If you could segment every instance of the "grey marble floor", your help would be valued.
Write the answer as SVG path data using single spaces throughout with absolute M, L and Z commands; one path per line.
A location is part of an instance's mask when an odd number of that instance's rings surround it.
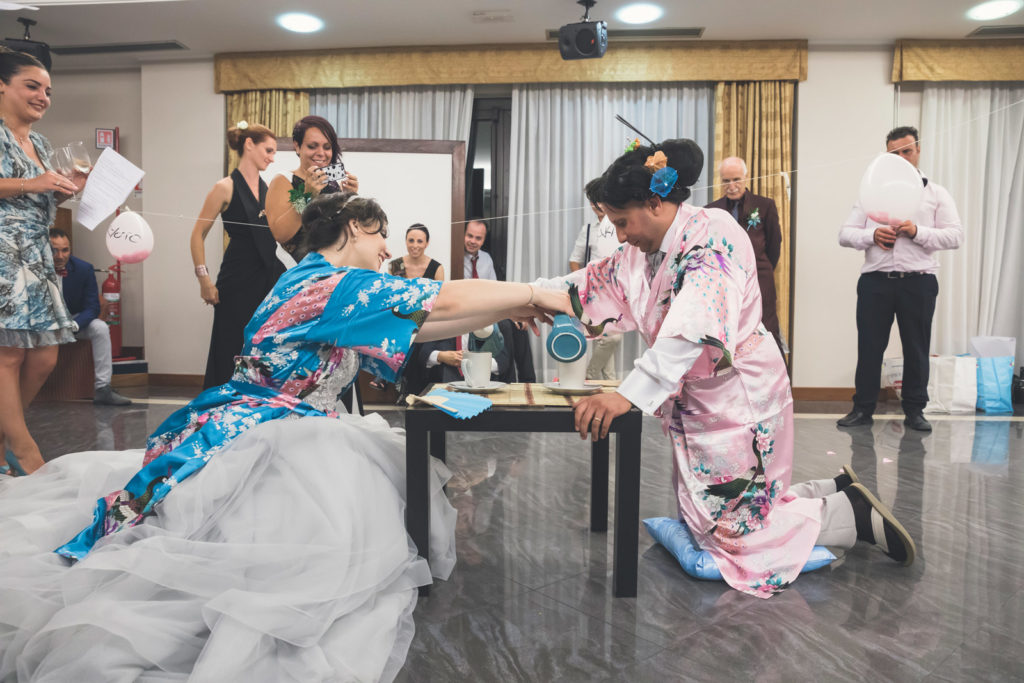
M 638 598 L 611 598 L 611 536 L 588 532 L 589 450 L 577 437 L 562 435 L 457 434 L 449 436 L 450 497 L 458 512 L 458 565 L 449 581 L 438 583 L 416 608 L 416 634 L 400 681 L 803 681 L 1024 681 L 1024 420 L 1017 418 L 935 418 L 932 435 L 908 432 L 897 415 L 880 415 L 872 428 L 839 430 L 834 415 L 798 405 L 794 481 L 835 476 L 843 463 L 852 463 L 862 480 L 886 502 L 915 538 L 920 556 L 911 568 L 902 568 L 871 547 L 858 546 L 827 568 L 801 576 L 787 592 L 765 601 L 730 590 L 723 583 L 691 580 L 641 529 Z M 49 458 L 84 449 L 138 447 L 161 420 L 187 399 L 180 391 L 133 392 L 147 401 L 121 410 L 84 403 L 39 403 L 29 410 L 29 425 Z M 674 511 L 668 446 L 655 420 L 645 419 L 640 517 L 671 515 Z M 402 425 L 401 411 L 384 412 L 391 424 Z

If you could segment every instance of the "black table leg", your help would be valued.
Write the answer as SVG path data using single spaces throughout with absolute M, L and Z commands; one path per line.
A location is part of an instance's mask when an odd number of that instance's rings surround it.
M 406 428 L 406 480 L 407 484 L 406 527 L 417 549 L 419 555 L 429 560 L 429 537 L 430 519 L 429 496 L 429 456 L 427 450 L 427 434 L 425 430 Z M 429 595 L 429 586 L 422 586 L 419 595 Z
M 443 462 L 446 462 L 446 432 L 442 431 L 432 431 L 429 433 L 430 437 L 430 454 Z
M 641 415 L 628 413 L 627 424 L 617 437 L 613 555 L 613 597 L 637 597 L 638 530 L 639 519 Z
M 591 458 L 591 480 L 590 531 L 595 532 L 606 532 L 608 527 L 607 523 L 608 515 L 609 461 L 609 441 L 607 437 L 592 443 Z

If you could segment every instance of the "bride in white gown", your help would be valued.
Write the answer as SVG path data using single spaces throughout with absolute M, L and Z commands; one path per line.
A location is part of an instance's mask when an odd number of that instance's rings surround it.
M 404 527 L 404 437 L 377 416 L 335 415 L 334 398 L 361 367 L 391 381 L 401 369 L 410 343 L 453 336 L 504 318 L 545 318 L 545 312 L 569 311 L 567 296 L 512 282 L 407 280 L 373 272 L 386 258 L 386 217 L 374 201 L 334 194 L 314 201 L 304 213 L 312 253 L 282 278 L 246 328 L 246 343 L 230 384 L 208 390 L 166 420 L 150 438 L 146 450 L 65 454 L 25 478 L 0 477 L 0 681 L 108 682 L 117 681 L 391 681 L 400 669 L 412 638 L 417 587 L 448 576 L 455 564 L 454 512 L 441 489 L 449 474 L 441 462 L 431 463 L 431 564 L 418 557 Z

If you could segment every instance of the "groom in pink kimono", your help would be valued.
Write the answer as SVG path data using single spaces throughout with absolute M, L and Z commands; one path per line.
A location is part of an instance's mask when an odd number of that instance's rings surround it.
M 765 599 L 787 587 L 798 575 L 816 544 L 850 548 L 859 540 L 875 544 L 893 559 L 910 565 L 915 553 L 913 541 L 887 508 L 860 483 L 849 466 L 837 477 L 790 486 L 793 454 L 792 398 L 786 368 L 770 334 L 761 323 L 761 300 L 755 256 L 749 241 L 728 213 L 718 209 L 700 209 L 684 203 L 703 166 L 703 153 L 691 140 L 669 140 L 653 147 L 640 147 L 624 154 L 602 175 L 601 204 L 625 245 L 611 256 L 548 284 L 575 283 L 579 289 L 585 321 L 605 321 L 612 333 L 639 330 L 649 347 L 616 392 L 586 397 L 577 403 L 575 420 L 582 438 L 605 436 L 610 422 L 633 406 L 660 417 L 674 453 L 673 482 L 677 497 L 679 519 L 687 524 L 700 546 L 712 554 L 729 586 Z

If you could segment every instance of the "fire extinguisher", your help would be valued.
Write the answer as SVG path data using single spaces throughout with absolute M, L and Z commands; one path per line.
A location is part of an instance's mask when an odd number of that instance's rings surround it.
M 121 355 L 122 345 L 122 333 L 120 304 L 121 282 L 121 265 L 119 261 L 108 269 L 108 276 L 102 284 L 101 290 L 103 299 L 108 303 L 107 313 L 104 320 L 110 328 L 110 335 L 112 356 L 116 358 Z

